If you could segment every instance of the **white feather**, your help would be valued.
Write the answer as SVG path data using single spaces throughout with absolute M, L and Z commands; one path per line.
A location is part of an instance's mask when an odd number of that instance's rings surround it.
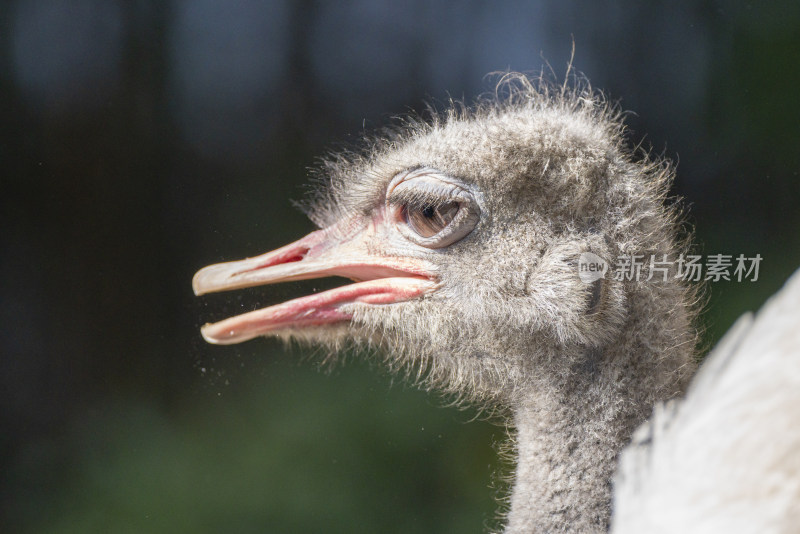
M 642 426 L 622 454 L 615 485 L 612 533 L 616 534 L 639 533 L 779 533 L 800 532 L 800 274 L 799 270 L 755 317 L 750 314 L 743 315 L 709 356 L 690 386 L 685 399 L 657 406 L 652 420 Z

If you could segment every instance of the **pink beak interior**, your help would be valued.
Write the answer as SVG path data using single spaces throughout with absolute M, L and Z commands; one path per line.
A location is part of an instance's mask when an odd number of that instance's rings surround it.
M 350 321 L 353 315 L 342 308 L 349 304 L 360 303 L 376 305 L 387 305 L 419 297 L 435 287 L 433 267 L 426 262 L 416 259 L 369 254 L 364 232 L 343 240 L 335 227 L 313 232 L 295 242 L 257 257 L 207 266 L 196 273 L 193 279 L 193 288 L 196 295 L 288 281 L 337 276 L 354 279 L 356 283 L 299 298 L 203 326 L 201 332 L 206 341 L 217 344 L 234 344 L 281 330 L 305 328 Z

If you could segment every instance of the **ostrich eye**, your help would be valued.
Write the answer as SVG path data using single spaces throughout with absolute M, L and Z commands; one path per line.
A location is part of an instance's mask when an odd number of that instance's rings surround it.
M 386 202 L 390 212 L 395 213 L 395 223 L 399 232 L 410 241 L 427 248 L 436 249 L 448 246 L 467 236 L 474 228 L 480 217 L 481 212 L 475 197 L 480 195 L 469 186 L 436 170 L 428 168 L 421 168 L 398 174 L 388 186 Z
M 446 228 L 455 218 L 460 208 L 460 203 L 452 201 L 440 206 L 429 204 L 422 207 L 410 206 L 405 206 L 403 210 L 404 214 L 404 218 L 409 227 L 422 237 L 427 238 L 434 236 Z

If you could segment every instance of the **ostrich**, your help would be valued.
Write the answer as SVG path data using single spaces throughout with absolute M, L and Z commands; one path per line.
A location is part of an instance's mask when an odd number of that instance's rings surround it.
M 212 344 L 239 343 L 262 335 L 326 346 L 332 354 L 354 346 L 382 355 L 389 368 L 423 377 L 424 385 L 481 405 L 499 407 L 512 424 L 516 467 L 505 532 L 607 532 L 611 520 L 612 478 L 620 452 L 657 402 L 681 395 L 695 369 L 697 291 L 675 272 L 674 260 L 687 250 L 688 240 L 681 238 L 679 209 L 665 199 L 674 174 L 672 164 L 626 148 L 621 112 L 583 82 L 559 87 L 511 73 L 499 85 L 497 95 L 480 100 L 470 109 L 457 104 L 425 121 L 412 118 L 362 150 L 328 159 L 319 174 L 322 186 L 304 208 L 319 229 L 291 244 L 254 258 L 208 266 L 195 275 L 192 286 L 197 294 L 336 275 L 356 282 L 203 326 L 201 335 Z M 620 257 L 653 258 L 671 266 L 656 277 L 645 264 L 638 276 L 600 276 L 588 281 L 578 274 L 583 254 L 610 260 Z M 648 456 L 647 439 L 639 439 L 640 456 Z

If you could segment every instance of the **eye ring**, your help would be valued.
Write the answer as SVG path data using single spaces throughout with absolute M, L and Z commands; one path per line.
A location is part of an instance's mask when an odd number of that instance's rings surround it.
M 407 239 L 419 245 L 432 249 L 444 248 L 467 236 L 474 228 L 479 220 L 481 212 L 477 199 L 480 195 L 473 192 L 469 186 L 434 169 L 428 168 L 420 168 L 399 174 L 394 178 L 387 189 L 386 202 L 390 212 L 394 212 L 396 229 Z

